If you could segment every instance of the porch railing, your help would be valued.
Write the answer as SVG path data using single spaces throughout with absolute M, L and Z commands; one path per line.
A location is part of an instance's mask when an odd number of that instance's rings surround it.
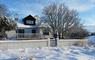
M 37 33 L 16 33 L 16 38 L 19 39 L 23 39 L 21 38 L 25 39 L 38 38 L 42 37 L 41 36 L 41 34 Z

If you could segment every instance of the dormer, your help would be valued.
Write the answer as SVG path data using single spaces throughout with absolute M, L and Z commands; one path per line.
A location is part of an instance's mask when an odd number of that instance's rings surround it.
M 28 16 L 23 19 L 23 23 L 26 25 L 36 25 L 36 19 L 32 16 L 30 15 Z

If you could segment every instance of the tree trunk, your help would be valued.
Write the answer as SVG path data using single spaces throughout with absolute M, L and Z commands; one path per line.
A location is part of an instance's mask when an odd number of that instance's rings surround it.
M 58 37 L 60 40 L 61 36 L 60 33 L 58 33 Z

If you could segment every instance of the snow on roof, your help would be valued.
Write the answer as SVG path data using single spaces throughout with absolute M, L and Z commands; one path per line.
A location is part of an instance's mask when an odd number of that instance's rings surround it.
M 22 24 L 23 23 L 17 23 L 17 27 L 28 28 L 32 27 L 31 26 Z
M 47 23 L 42 22 L 37 24 L 38 25 L 33 26 L 27 25 L 25 25 L 21 22 L 15 22 L 17 23 L 17 27 L 20 28 L 26 28 L 39 27 L 46 27 L 51 28 L 49 24 Z

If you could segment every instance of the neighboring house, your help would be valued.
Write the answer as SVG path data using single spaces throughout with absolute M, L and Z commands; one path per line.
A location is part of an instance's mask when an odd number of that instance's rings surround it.
M 22 19 L 22 21 L 20 24 L 17 20 L 16 36 L 16 38 L 19 39 L 37 39 L 48 38 L 52 37 L 52 36 L 50 32 L 51 30 L 49 25 L 47 24 L 49 23 L 39 22 L 37 24 L 37 19 L 30 15 Z

